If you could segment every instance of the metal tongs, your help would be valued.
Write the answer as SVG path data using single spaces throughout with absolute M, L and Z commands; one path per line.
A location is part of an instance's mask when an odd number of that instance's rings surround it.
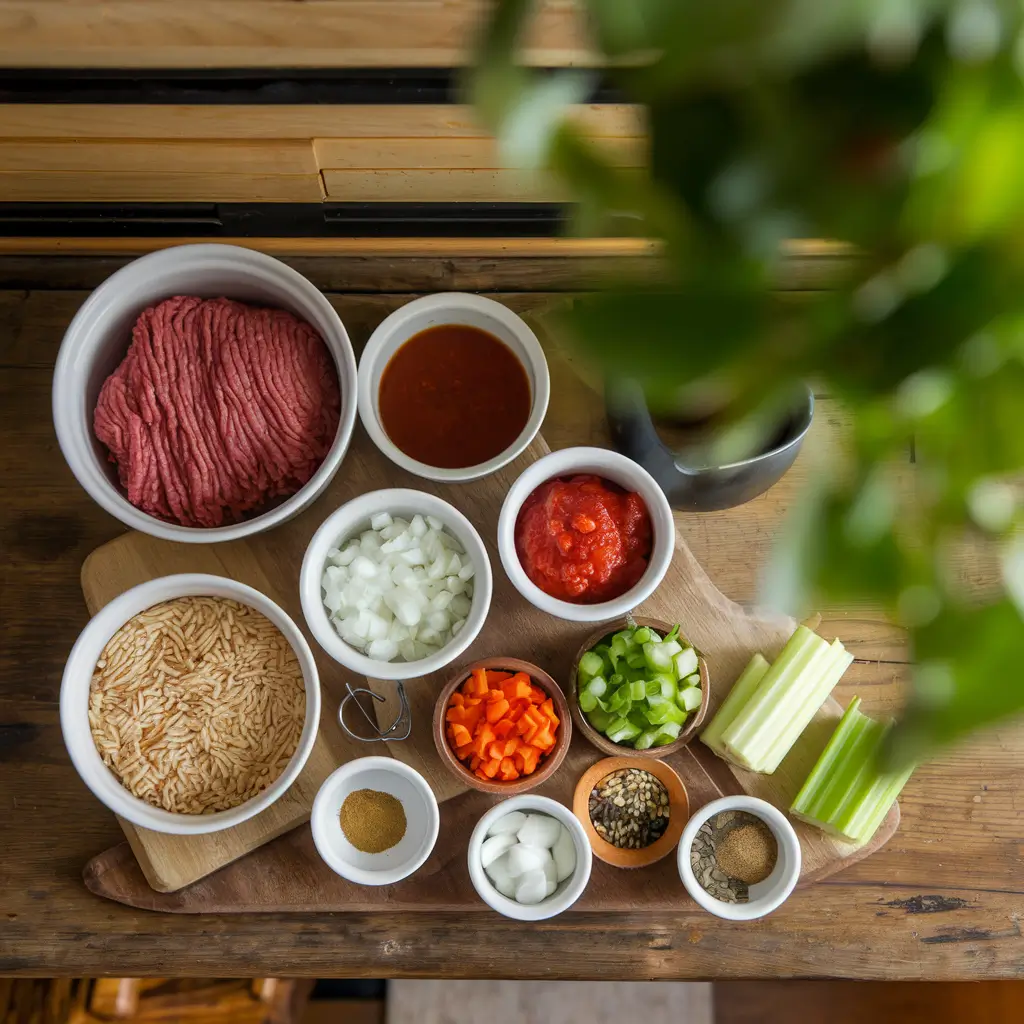
M 398 715 L 388 728 L 382 729 L 375 719 L 359 699 L 357 695 L 368 694 L 373 700 L 383 703 L 386 698 L 366 687 L 353 688 L 350 683 L 346 683 L 347 694 L 341 702 L 339 709 L 339 721 L 346 734 L 352 738 L 361 742 L 384 742 L 401 741 L 409 738 L 412 726 L 411 711 L 407 695 L 403 684 L 400 680 L 396 685 L 400 708 Z M 345 720 L 345 707 L 352 700 L 368 724 L 373 734 L 369 736 L 359 735 L 350 728 Z

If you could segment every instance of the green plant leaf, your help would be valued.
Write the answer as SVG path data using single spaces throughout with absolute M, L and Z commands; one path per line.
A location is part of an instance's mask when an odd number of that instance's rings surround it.
M 931 623 L 914 631 L 912 642 L 916 664 L 913 670 L 914 691 L 904 716 L 893 732 L 890 751 L 891 764 L 910 764 L 939 747 L 945 746 L 981 727 L 1024 710 L 1024 622 L 1019 611 L 1010 600 L 979 608 L 946 608 Z

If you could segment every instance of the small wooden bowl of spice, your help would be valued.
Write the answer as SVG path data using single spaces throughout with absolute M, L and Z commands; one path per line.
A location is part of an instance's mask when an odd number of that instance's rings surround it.
M 691 818 L 684 831 L 678 848 L 678 866 L 683 885 L 700 906 L 719 917 L 731 920 L 753 920 L 772 912 L 788 898 L 799 880 L 802 861 L 800 842 L 792 825 L 779 809 L 763 800 L 741 795 L 721 798 L 703 807 Z
M 520 659 L 496 657 L 475 662 L 458 671 L 443 688 L 434 707 L 433 736 L 440 759 L 465 785 L 481 791 L 509 796 L 527 792 L 547 780 L 558 769 L 568 750 L 573 729 L 568 703 L 556 681 L 538 666 Z
M 637 868 L 652 864 L 669 854 L 679 841 L 689 814 L 688 796 L 680 777 L 670 766 L 658 759 L 634 757 L 608 757 L 596 763 L 580 779 L 574 792 L 573 811 L 584 827 L 595 856 L 614 867 Z
M 610 756 L 660 758 L 678 751 L 695 737 L 704 720 L 709 702 L 709 675 L 706 660 L 688 644 L 677 626 L 659 619 L 630 616 L 616 622 L 606 624 L 588 636 L 577 652 L 568 689 L 572 716 L 577 727 L 593 746 Z M 612 680 L 617 668 L 643 682 L 644 696 L 634 693 L 626 710 L 649 720 L 647 730 L 627 722 L 631 736 L 616 738 L 615 723 L 623 721 L 615 709 L 617 689 L 631 687 L 628 679 Z M 666 640 L 672 653 L 665 655 L 666 665 L 658 668 L 644 661 L 646 642 Z M 625 632 L 632 635 L 622 643 L 623 651 L 611 655 L 612 638 Z M 651 652 L 654 657 L 661 656 L 661 651 L 656 649 Z M 634 661 L 634 669 L 627 665 L 627 658 Z M 679 676 L 676 665 L 686 674 Z

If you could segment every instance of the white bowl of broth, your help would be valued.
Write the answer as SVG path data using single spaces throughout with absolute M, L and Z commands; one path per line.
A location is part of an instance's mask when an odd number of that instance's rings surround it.
M 482 478 L 508 464 L 525 450 L 539 431 L 549 401 L 550 383 L 546 357 L 533 331 L 517 314 L 494 300 L 466 293 L 444 293 L 418 298 L 392 313 L 375 329 L 360 358 L 357 385 L 359 417 L 374 443 L 395 464 L 422 478 L 444 482 L 464 482 Z

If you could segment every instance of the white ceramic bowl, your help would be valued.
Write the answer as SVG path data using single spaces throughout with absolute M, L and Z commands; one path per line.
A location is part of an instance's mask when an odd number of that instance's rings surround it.
M 747 921 L 762 917 L 774 911 L 789 897 L 799 880 L 802 860 L 800 843 L 793 826 L 782 812 L 766 801 L 744 795 L 723 797 L 708 804 L 694 813 L 687 823 L 678 846 L 677 857 L 680 876 L 687 891 L 702 908 L 726 920 Z M 745 903 L 728 903 L 712 896 L 700 885 L 690 865 L 691 847 L 697 832 L 708 819 L 721 812 L 730 810 L 746 811 L 758 817 L 770 828 L 777 842 L 778 854 L 776 865 L 769 878 L 749 887 L 749 901 Z
M 489 558 L 481 537 L 470 521 L 449 503 L 432 494 L 412 489 L 387 489 L 366 493 L 344 504 L 328 517 L 313 536 L 305 553 L 300 574 L 300 598 L 306 622 L 316 639 L 332 658 L 360 675 L 378 679 L 399 680 L 418 678 L 439 670 L 457 658 L 476 638 L 488 614 L 492 592 L 492 576 Z M 373 515 L 383 511 L 410 518 L 415 514 L 436 516 L 460 543 L 472 561 L 475 569 L 473 594 L 470 612 L 462 629 L 449 643 L 434 655 L 414 662 L 397 661 L 385 662 L 367 657 L 342 639 L 330 619 L 322 597 L 321 581 L 329 549 L 366 530 Z
M 498 548 L 502 564 L 514 587 L 535 607 L 563 619 L 579 622 L 601 622 L 626 615 L 650 596 L 662 581 L 671 563 L 675 544 L 675 526 L 671 508 L 664 493 L 650 474 L 630 459 L 614 451 L 595 447 L 575 447 L 554 452 L 536 461 L 523 472 L 510 489 L 503 503 L 498 522 Z M 552 479 L 577 474 L 595 474 L 641 496 L 651 519 L 653 546 L 647 570 L 635 586 L 614 600 L 591 604 L 579 604 L 561 600 L 545 593 L 530 580 L 522 566 L 515 545 L 515 527 L 520 510 L 527 497 L 538 487 Z
M 390 757 L 372 756 L 351 761 L 334 771 L 324 782 L 315 798 L 311 818 L 312 833 L 317 850 L 327 865 L 338 874 L 352 882 L 365 885 L 386 885 L 395 883 L 415 872 L 425 861 L 435 845 L 439 828 L 439 812 L 436 798 L 422 775 L 402 762 Z M 368 789 L 391 794 L 402 803 L 406 818 L 406 833 L 397 845 L 379 854 L 365 853 L 357 849 L 346 839 L 340 824 L 340 813 L 343 802 L 349 794 L 360 789 Z
M 592 868 L 592 851 L 583 827 L 570 809 L 547 797 L 527 793 L 509 798 L 490 808 L 478 822 L 470 838 L 467 856 L 471 881 L 478 894 L 488 906 L 507 917 L 523 921 L 539 921 L 553 917 L 570 908 L 578 899 L 588 884 Z M 524 905 L 506 897 L 497 891 L 487 877 L 481 864 L 480 851 L 488 831 L 495 821 L 512 811 L 541 812 L 555 818 L 570 831 L 576 851 L 576 868 L 572 875 L 561 883 L 553 894 L 538 904 Z
M 324 295 L 299 273 L 274 258 L 247 248 L 218 244 L 197 244 L 170 247 L 141 257 L 117 271 L 91 294 L 67 328 L 56 363 L 52 391 L 53 417 L 58 440 L 65 459 L 80 484 L 99 505 L 129 527 L 160 538 L 189 543 L 207 543 L 233 540 L 266 531 L 296 515 L 324 490 L 339 467 L 350 441 L 356 412 L 356 366 L 352 347 L 343 323 Z M 128 500 L 104 446 L 95 438 L 92 421 L 101 385 L 126 355 L 135 321 L 146 308 L 175 295 L 218 297 L 283 308 L 308 321 L 321 335 L 335 363 L 340 384 L 341 414 L 335 439 L 320 467 L 299 491 L 262 514 L 242 522 L 215 528 L 193 528 L 165 522 L 134 507 Z
M 381 451 L 397 465 L 423 478 L 448 482 L 466 482 L 486 476 L 510 462 L 525 450 L 540 429 L 547 409 L 550 391 L 549 371 L 544 353 L 534 333 L 518 315 L 496 301 L 473 294 L 453 292 L 436 294 L 415 299 L 389 315 L 374 331 L 360 357 L 358 376 L 358 402 L 360 418 L 370 437 Z M 492 459 L 474 466 L 456 469 L 430 466 L 406 455 L 390 440 L 381 424 L 378 401 L 381 376 L 392 356 L 411 337 L 427 328 L 445 324 L 469 325 L 487 331 L 508 346 L 524 366 L 531 388 L 531 411 L 526 425 L 513 444 Z
M 180 835 L 198 835 L 226 829 L 247 820 L 270 806 L 289 789 L 303 768 L 314 745 L 319 724 L 321 702 L 318 672 L 309 646 L 295 622 L 273 601 L 253 588 L 227 578 L 203 574 L 181 574 L 154 579 L 130 589 L 103 607 L 84 628 L 67 659 L 60 690 L 60 719 L 64 740 L 75 768 L 90 790 L 112 811 L 135 824 L 154 831 Z M 256 609 L 277 626 L 293 648 L 301 668 L 306 690 L 306 717 L 297 747 L 283 773 L 259 795 L 232 809 L 201 815 L 174 813 L 156 807 L 132 795 L 104 764 L 92 737 L 88 719 L 89 692 L 92 676 L 101 652 L 114 633 L 132 617 L 158 603 L 185 596 L 209 596 L 229 598 Z

